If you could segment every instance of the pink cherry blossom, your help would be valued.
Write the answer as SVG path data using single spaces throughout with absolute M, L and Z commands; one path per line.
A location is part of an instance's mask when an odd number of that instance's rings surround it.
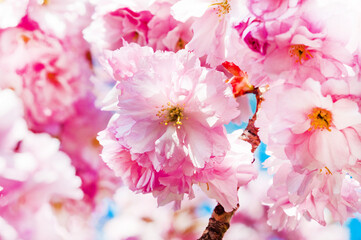
M 222 64 L 228 57 L 234 53 L 234 45 L 238 43 L 232 40 L 231 35 L 236 33 L 232 25 L 234 21 L 234 18 L 242 18 L 244 14 L 242 4 L 238 1 L 228 0 L 222 1 L 200 0 L 195 1 L 185 0 L 181 0 L 172 7 L 172 14 L 176 20 L 185 22 L 187 20 L 191 17 L 197 17 L 191 27 L 194 34 L 190 42 L 186 45 L 186 49 L 194 52 L 199 57 L 206 56 L 206 62 L 213 67 Z M 192 7 L 189 7 L 191 3 Z
M 100 16 L 94 20 L 88 28 L 84 31 L 85 39 L 100 48 L 103 48 L 113 50 L 117 49 L 123 45 L 123 39 L 129 42 L 134 42 L 144 46 L 148 43 L 148 38 L 147 34 L 149 29 L 147 25 L 150 20 L 152 19 L 153 15 L 148 11 L 135 12 L 128 8 L 119 8 L 119 9 L 112 11 Z
M 118 4 L 111 1 L 104 6 L 98 5 L 94 20 L 84 32 L 85 38 L 93 45 L 100 49 L 105 49 L 114 50 L 123 46 L 123 41 L 137 43 L 142 46 L 149 46 L 156 50 L 162 50 L 177 51 L 184 48 L 185 44 L 189 42 L 192 36 L 190 29 L 191 20 L 184 23 L 175 20 L 170 14 L 170 8 L 173 4 L 167 1 L 161 2 L 156 1 L 145 10 L 139 10 L 145 7 L 136 1 L 135 4 L 128 3 Z M 112 11 L 107 9 L 113 9 Z
M 361 206 L 357 199 L 360 197 L 360 183 L 352 178 L 346 173 L 338 172 L 330 173 L 327 169 L 310 171 L 306 170 L 302 173 L 296 173 L 288 162 L 285 162 L 278 171 L 274 177 L 273 184 L 268 192 L 270 208 L 268 215 L 270 223 L 274 229 L 295 229 L 303 215 L 308 219 L 313 219 L 322 225 L 326 225 L 326 209 L 331 213 L 333 220 L 343 222 L 355 212 L 360 211 Z
M 349 31 L 345 31 L 345 35 L 351 38 L 340 38 L 334 31 L 334 26 L 331 24 L 334 20 L 334 16 L 322 15 L 315 11 L 308 11 L 309 5 L 305 4 L 302 8 L 298 8 L 297 13 L 284 19 L 275 21 L 273 20 L 250 17 L 235 25 L 240 37 L 239 41 L 242 46 L 237 48 L 238 52 L 232 61 L 241 66 L 243 70 L 249 73 L 252 84 L 257 85 L 268 84 L 276 82 L 283 78 L 286 81 L 300 84 L 309 77 L 324 81 L 331 77 L 338 78 L 348 75 L 346 65 L 352 67 L 356 63 L 353 59 L 352 54 L 355 50 L 353 42 L 356 37 Z M 322 11 L 322 7 L 316 5 L 315 9 Z M 345 26 L 343 28 L 350 28 Z
M 269 150 L 277 157 L 289 159 L 296 168 L 313 170 L 318 169 L 326 169 L 331 172 L 337 171 L 354 165 L 356 160 L 361 158 L 354 145 L 361 145 L 359 136 L 361 135 L 358 125 L 361 125 L 361 114 L 357 103 L 347 98 L 338 99 L 335 103 L 330 95 L 324 96 L 321 93 L 321 88 L 319 83 L 309 78 L 305 83 L 302 88 L 284 85 L 270 90 L 265 96 L 266 100 L 263 106 L 256 124 L 260 127 L 260 135 L 262 140 L 269 145 Z
M 289 229 L 284 229 L 280 230 L 274 229 L 266 223 L 268 222 L 267 214 L 269 207 L 267 204 L 267 191 L 272 184 L 271 176 L 267 175 L 265 172 L 261 172 L 256 180 L 248 184 L 246 188 L 241 188 L 238 195 L 240 200 L 240 207 L 232 218 L 230 229 L 225 234 L 224 239 L 238 239 L 242 240 L 251 239 L 259 240 L 276 238 L 283 239 L 296 239 L 309 240 L 317 238 L 329 238 L 341 240 L 350 238 L 349 237 L 348 229 L 336 223 L 329 222 L 329 224 L 325 227 L 314 221 L 308 221 L 304 218 L 300 219 L 297 229 L 293 230 Z M 283 211 L 287 212 L 286 207 Z
M 106 130 L 100 133 L 99 141 L 104 147 L 102 157 L 115 172 L 122 177 L 132 190 L 140 192 L 152 192 L 158 199 L 158 203 L 162 205 L 175 200 L 178 207 L 184 193 L 194 195 L 191 187 L 193 175 L 203 171 L 210 166 L 218 163 L 220 169 L 228 167 L 225 158 L 229 145 L 223 125 L 239 115 L 236 110 L 237 104 L 234 99 L 229 85 L 224 82 L 225 76 L 219 72 L 200 67 L 200 63 L 193 54 L 185 51 L 180 51 L 176 54 L 169 52 L 152 52 L 151 48 L 143 47 L 141 51 L 134 51 L 140 47 L 135 44 L 131 44 L 111 53 L 109 61 L 115 73 L 121 72 L 122 65 L 117 65 L 116 59 L 127 59 L 127 53 L 136 53 L 138 61 L 130 70 L 129 77 L 118 82 L 115 88 L 117 105 L 111 107 L 117 112 L 113 116 Z M 220 192 L 224 191 L 218 187 L 221 182 L 214 185 Z M 237 179 L 233 184 L 236 191 L 237 185 Z M 224 192 L 225 197 L 231 195 Z M 212 177 L 207 177 L 210 182 Z
M 246 185 L 257 176 L 257 171 L 253 162 L 253 158 L 250 144 L 240 139 L 242 131 L 238 130 L 229 135 L 228 138 L 231 144 L 231 148 L 222 162 L 217 163 L 217 159 L 212 160 L 216 162 L 212 164 L 206 164 L 205 169 L 201 172 L 197 178 L 199 179 L 200 185 L 204 192 L 211 198 L 215 199 L 228 211 L 232 209 L 238 203 L 237 192 L 239 187 Z

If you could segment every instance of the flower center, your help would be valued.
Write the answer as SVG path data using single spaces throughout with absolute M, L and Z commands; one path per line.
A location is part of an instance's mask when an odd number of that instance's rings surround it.
M 161 109 L 160 109 L 156 115 L 157 116 L 162 119 L 164 119 L 159 123 L 162 124 L 163 124 L 167 126 L 169 123 L 173 123 L 173 126 L 175 126 L 179 129 L 182 124 L 182 120 L 184 119 L 184 113 L 183 115 L 184 109 L 184 105 L 182 106 L 178 105 L 180 104 L 174 105 L 169 102 L 168 102 L 167 106 L 162 105 Z
M 219 16 L 217 17 L 222 17 L 223 15 L 228 14 L 231 9 L 231 7 L 229 3 L 228 4 L 228 0 L 224 0 L 224 1 L 217 3 L 212 4 L 209 6 L 213 6 L 213 9 L 217 12 L 215 13 Z
M 49 0 L 43 0 L 42 3 L 43 6 L 45 6 L 49 4 Z
M 307 46 L 306 46 L 302 44 L 299 44 L 295 45 L 291 45 L 290 50 L 289 48 L 289 53 L 291 57 L 295 57 L 297 62 L 301 64 L 302 64 L 302 61 L 306 61 L 313 57 L 309 51 L 307 50 Z
M 323 171 L 326 175 L 330 175 L 328 174 L 332 175 L 332 173 L 327 166 L 323 167 L 325 168 L 319 169 L 319 173 L 323 173 Z
M 176 48 L 175 46 L 176 51 L 180 50 L 185 48 L 186 42 L 181 38 L 179 38 L 176 44 Z
M 317 108 L 313 108 L 311 113 L 308 116 L 309 119 L 311 119 L 311 126 L 309 129 L 309 130 L 313 130 L 320 129 L 322 130 L 326 128 L 329 131 L 331 131 L 330 126 L 332 122 L 332 113 L 329 111 L 328 110 L 316 107 Z

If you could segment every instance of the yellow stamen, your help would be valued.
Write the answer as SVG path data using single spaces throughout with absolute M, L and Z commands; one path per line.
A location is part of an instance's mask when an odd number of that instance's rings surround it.
M 30 41 L 30 37 L 26 35 L 22 34 L 21 37 L 23 41 L 25 44 L 29 42 Z
M 291 45 L 290 50 L 289 48 L 289 53 L 291 57 L 296 57 L 296 62 L 302 64 L 302 61 L 306 61 L 313 57 L 311 53 L 307 50 L 307 46 L 306 46 L 302 44 L 298 44 L 296 45 Z
M 327 166 L 323 167 L 326 169 L 325 174 L 328 175 L 332 175 L 332 173 Z M 319 169 L 319 173 L 321 174 L 323 172 L 322 169 Z
M 181 38 L 180 37 L 176 44 L 175 50 L 177 51 L 185 48 L 186 42 Z
M 43 5 L 44 6 L 48 5 L 50 0 L 43 0 L 42 6 Z
M 179 129 L 182 124 L 182 120 L 184 119 L 184 113 L 183 115 L 184 109 L 184 103 L 181 107 L 179 104 L 175 105 L 174 105 L 169 102 L 168 102 L 166 107 L 163 105 L 156 115 L 157 116 L 162 119 L 164 119 L 159 123 L 166 125 L 167 127 L 168 123 L 173 122 L 173 126 L 175 126 Z
M 326 129 L 329 131 L 331 131 L 330 127 L 332 123 L 332 113 L 329 111 L 328 110 L 316 107 L 314 108 L 313 108 L 311 113 L 308 116 L 308 117 L 311 121 L 311 126 L 309 129 L 309 131 L 313 130 L 322 129 L 320 130 Z
M 214 6 L 214 8 L 213 9 L 217 12 L 215 13 L 219 16 L 217 17 L 222 17 L 223 15 L 228 14 L 231 9 L 231 7 L 229 3 L 228 4 L 228 0 L 224 0 L 224 1 L 217 3 L 212 4 L 209 6 Z
M 133 37 L 132 38 L 134 42 L 138 41 L 139 37 L 139 33 L 135 31 Z

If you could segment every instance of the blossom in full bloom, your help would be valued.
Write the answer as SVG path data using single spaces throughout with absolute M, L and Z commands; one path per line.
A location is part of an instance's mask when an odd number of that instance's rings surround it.
M 223 125 L 238 116 L 237 104 L 234 98 L 229 84 L 225 83 L 225 76 L 219 72 L 201 67 L 199 62 L 193 54 L 183 50 L 176 53 L 168 52 L 153 52 L 151 48 L 130 44 L 118 50 L 108 53 L 106 61 L 111 67 L 114 76 L 122 76 L 118 81 L 111 94 L 115 100 L 109 109 L 116 112 L 111 119 L 107 128 L 99 134 L 99 141 L 104 147 L 102 157 L 133 191 L 146 193 L 151 192 L 157 197 L 160 206 L 175 200 L 178 208 L 185 192 L 192 198 L 193 193 L 192 184 L 198 182 L 205 185 L 206 191 L 212 189 L 211 195 L 225 205 L 226 209 L 230 210 L 235 207 L 236 201 L 227 202 L 227 198 L 236 199 L 232 194 L 236 194 L 237 187 L 252 179 L 255 174 L 246 167 L 250 177 L 242 182 L 237 176 L 240 166 L 226 160 L 230 144 Z M 226 178 L 235 183 L 229 189 L 221 186 L 227 183 Z M 124 62 L 130 52 L 135 61 Z M 250 151 L 249 147 L 241 148 L 245 152 Z
M 332 99 L 331 95 L 324 96 L 321 92 L 321 84 L 309 78 L 302 87 L 294 87 L 291 85 L 284 85 L 271 89 L 265 95 L 266 101 L 265 101 L 256 124 L 260 127 L 260 135 L 262 140 L 269 145 L 269 149 L 277 157 L 290 160 L 294 166 L 301 169 L 306 168 L 310 170 L 327 168 L 330 172 L 336 171 L 350 167 L 355 164 L 357 159 L 361 157 L 357 147 L 361 145 L 359 127 L 361 123 L 361 114 L 357 103 L 348 98 Z

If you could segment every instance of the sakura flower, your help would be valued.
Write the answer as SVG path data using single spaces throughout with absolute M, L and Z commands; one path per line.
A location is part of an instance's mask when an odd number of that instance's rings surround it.
M 271 177 L 264 172 L 262 172 L 256 180 L 248 184 L 246 188 L 239 189 L 238 195 L 240 200 L 239 207 L 232 219 L 230 228 L 225 234 L 224 239 L 239 239 L 237 240 L 250 239 L 260 240 L 267 239 L 296 239 L 309 240 L 317 238 L 323 239 L 329 238 L 341 240 L 348 239 L 349 234 L 346 227 L 344 227 L 339 224 L 329 222 L 328 226 L 322 226 L 314 221 L 308 221 L 304 218 L 301 218 L 297 229 L 284 229 L 280 230 L 274 229 L 269 225 L 267 223 L 268 220 L 267 215 L 268 210 L 270 209 L 265 202 L 267 203 L 267 190 L 271 187 L 272 181 Z
M 240 37 L 240 42 L 243 47 L 239 47 L 233 61 L 243 69 L 249 73 L 252 85 L 272 84 L 280 80 L 300 84 L 308 78 L 312 77 L 321 81 L 325 81 L 329 78 L 333 77 L 340 78 L 348 75 L 347 66 L 350 67 L 356 65 L 352 55 L 356 48 L 354 42 L 357 37 L 350 31 L 345 30 L 345 36 L 350 36 L 344 38 L 334 32 L 335 28 L 333 22 L 335 17 L 327 14 L 321 15 L 323 7 L 316 5 L 312 7 L 313 11 L 307 11 L 311 8 L 308 4 L 304 4 L 295 14 L 284 19 L 275 21 L 267 19 L 262 19 L 251 17 L 235 25 Z M 345 26 L 338 29 L 353 29 L 344 22 Z M 352 24 L 352 19 L 346 22 Z M 332 11 L 339 11 L 334 9 Z
M 219 65 L 226 60 L 227 57 L 234 52 L 233 45 L 238 43 L 232 41 L 230 37 L 231 35 L 236 33 L 232 26 L 234 18 L 242 18 L 245 14 L 245 10 L 239 1 L 228 0 L 222 1 L 200 0 L 195 1 L 185 0 L 180 0 L 172 8 L 172 14 L 176 20 L 185 22 L 187 20 L 191 17 L 197 17 L 191 28 L 194 34 L 190 42 L 187 44 L 186 49 L 193 51 L 199 57 L 206 56 L 206 62 L 213 67 Z
M 331 95 L 323 96 L 321 93 L 321 88 L 319 83 L 309 78 L 305 83 L 302 88 L 287 86 L 281 86 L 270 90 L 265 96 L 266 101 L 263 106 L 256 124 L 260 127 L 260 137 L 265 143 L 269 144 L 269 149 L 277 157 L 289 159 L 296 168 L 313 170 L 318 169 L 325 169 L 330 172 L 336 171 L 350 167 L 355 164 L 356 159 L 360 159 L 360 155 L 356 149 L 356 145 L 360 146 L 360 134 L 358 125 L 361 125 L 361 114 L 357 103 L 349 99 L 343 98 L 333 101 Z
M 111 107 L 116 113 L 112 118 L 107 128 L 99 134 L 99 142 L 104 146 L 102 157 L 115 172 L 120 175 L 133 191 L 146 193 L 151 191 L 158 199 L 158 203 L 162 205 L 175 200 L 178 208 L 185 192 L 193 197 L 192 187 L 194 175 L 203 171 L 207 165 L 219 164 L 220 169 L 227 166 L 224 159 L 230 146 L 223 125 L 238 116 L 236 103 L 229 85 L 224 82 L 225 76 L 219 72 L 200 67 L 200 63 L 194 55 L 186 51 L 180 51 L 176 54 L 171 52 L 153 52 L 151 48 L 130 44 L 116 51 L 107 54 L 107 61 L 113 70 L 113 75 L 121 75 L 123 68 L 123 59 L 127 59 L 129 53 L 136 53 L 136 62 L 131 61 L 129 72 L 116 85 L 112 94 L 115 98 Z M 218 190 L 227 196 L 231 195 L 219 188 L 217 183 Z M 233 174 L 237 172 L 232 170 Z
M 97 7 L 94 20 L 88 28 L 84 30 L 84 36 L 92 45 L 99 49 L 105 49 L 114 50 L 123 46 L 123 41 L 137 43 L 142 46 L 150 46 L 155 50 L 164 50 L 177 51 L 184 48 L 185 44 L 190 41 L 192 34 L 189 28 L 192 21 L 190 20 L 185 23 L 180 22 L 175 20 L 170 14 L 171 1 L 165 1 L 161 2 L 157 1 L 147 3 L 148 8 L 145 8 L 138 0 L 133 3 L 118 3 L 111 1 L 103 5 L 103 3 Z
M 148 11 L 135 12 L 128 8 L 119 8 L 119 9 L 112 11 L 100 16 L 92 22 L 90 26 L 84 31 L 84 35 L 85 39 L 99 48 L 113 50 L 117 49 L 123 45 L 123 39 L 129 42 L 135 42 L 139 44 L 145 46 L 148 42 L 148 38 L 147 34 L 149 29 L 147 25 L 150 19 L 154 16 Z
M 221 163 L 217 163 L 217 159 L 213 160 L 215 163 L 206 165 L 205 169 L 198 176 L 200 184 L 203 190 L 208 196 L 217 200 L 227 211 L 232 209 L 238 202 L 237 194 L 238 188 L 247 184 L 252 180 L 256 178 L 257 174 L 256 168 L 253 164 L 253 156 L 251 150 L 252 148 L 250 144 L 240 139 L 243 131 L 239 130 L 229 135 L 228 137 L 231 144 L 231 148 L 224 159 Z M 207 182 L 205 184 L 201 182 Z
M 324 225 L 331 220 L 343 222 L 355 212 L 360 212 L 361 206 L 358 200 L 360 196 L 360 183 L 353 179 L 351 179 L 349 175 L 344 172 L 337 172 L 331 173 L 326 169 L 319 171 L 315 170 L 311 171 L 306 170 L 301 173 L 296 173 L 288 162 L 285 162 L 276 174 L 274 178 L 274 183 L 268 192 L 270 208 L 268 214 L 270 223 L 274 229 L 294 229 L 304 215 L 307 219 L 313 219 L 322 225 Z M 331 214 L 332 218 L 330 220 L 326 212 Z

